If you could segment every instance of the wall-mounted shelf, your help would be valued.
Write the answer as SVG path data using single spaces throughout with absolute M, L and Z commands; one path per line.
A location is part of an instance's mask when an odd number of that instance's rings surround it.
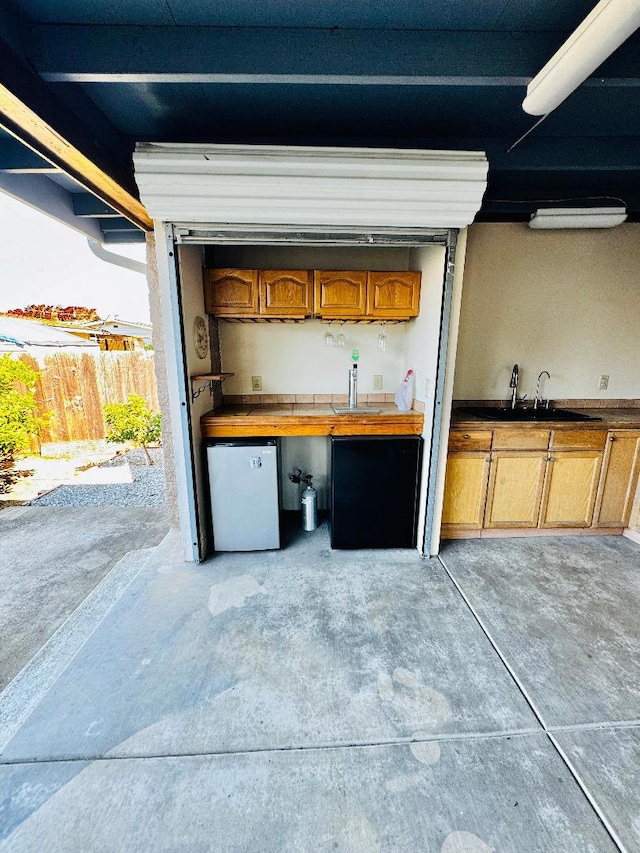
M 213 394 L 213 382 L 222 382 L 227 378 L 235 375 L 234 373 L 228 372 L 227 373 L 205 374 L 198 374 L 190 377 L 191 387 L 191 398 L 192 404 L 204 391 L 208 388 L 210 393 Z M 200 382 L 199 387 L 195 388 L 193 383 Z

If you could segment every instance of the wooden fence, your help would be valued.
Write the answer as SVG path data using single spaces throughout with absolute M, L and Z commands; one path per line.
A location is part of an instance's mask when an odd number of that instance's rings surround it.
M 41 438 L 42 442 L 61 442 L 104 438 L 106 434 L 103 412 L 104 403 L 126 402 L 129 393 L 134 393 L 144 397 L 153 410 L 159 411 L 153 352 L 144 350 L 106 352 L 97 350 L 92 352 L 74 353 L 58 350 L 39 359 L 23 353 L 21 359 L 40 372 L 36 393 L 39 414 L 51 413 L 52 417 Z

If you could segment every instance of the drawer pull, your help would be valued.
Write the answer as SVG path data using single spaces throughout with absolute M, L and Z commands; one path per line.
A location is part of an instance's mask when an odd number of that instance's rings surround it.
M 463 434 L 463 438 L 465 439 L 469 439 L 470 437 L 470 435 L 468 434 Z

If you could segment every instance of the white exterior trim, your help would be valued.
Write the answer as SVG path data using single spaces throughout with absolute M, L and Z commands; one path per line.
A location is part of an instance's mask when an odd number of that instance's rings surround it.
M 185 561 L 196 562 L 200 560 L 198 531 L 195 498 L 195 487 L 189 419 L 188 393 L 184 357 L 184 340 L 176 266 L 175 249 L 172 227 L 155 222 L 156 252 L 167 375 L 167 381 L 172 433 L 179 519 L 182 549 Z
M 328 229 L 344 227 L 358 231 L 370 229 L 425 229 L 462 228 L 470 224 L 480 207 L 487 180 L 488 162 L 483 152 L 271 146 L 138 143 L 133 159 L 142 201 L 153 220 L 176 223 L 206 223 L 210 225 L 285 226 L 291 229 L 318 226 Z
M 464 270 L 466 258 L 466 248 L 468 233 L 466 229 L 459 233 L 457 243 L 450 317 L 448 328 L 441 328 L 441 334 L 448 335 L 447 360 L 445 367 L 445 374 L 440 423 L 435 426 L 440 432 L 440 437 L 435 494 L 433 498 L 433 517 L 430 543 L 425 543 L 429 556 L 437 556 L 440 550 L 442 516 L 444 501 L 445 478 L 448 449 L 448 437 L 450 428 L 456 358 L 463 286 Z

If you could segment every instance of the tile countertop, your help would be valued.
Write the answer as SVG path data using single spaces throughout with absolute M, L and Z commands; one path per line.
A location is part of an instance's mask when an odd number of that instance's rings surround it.
M 455 409 L 452 411 L 451 424 L 451 429 L 477 429 L 481 427 L 485 429 L 517 429 L 581 430 L 640 429 L 640 408 L 584 408 L 568 405 L 562 408 L 596 417 L 601 420 L 579 421 L 501 421 L 474 416 Z
M 399 412 L 394 403 L 368 403 L 372 409 L 379 409 L 379 412 L 348 414 L 336 414 L 330 404 L 290 403 L 286 404 L 266 404 L 258 405 L 228 404 L 207 413 L 200 420 L 203 438 L 220 437 L 318 435 L 420 435 L 423 429 L 424 415 L 419 411 Z

